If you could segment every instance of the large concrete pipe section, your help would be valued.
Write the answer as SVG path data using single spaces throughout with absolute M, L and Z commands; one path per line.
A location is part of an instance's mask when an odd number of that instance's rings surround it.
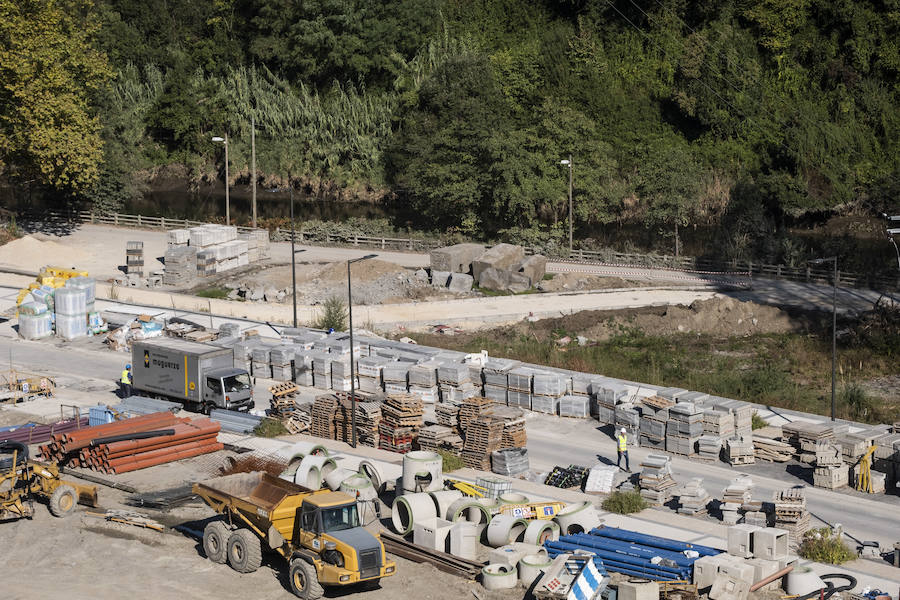
M 568 535 L 588 532 L 599 525 L 601 521 L 599 514 L 591 502 L 585 501 L 585 502 L 570 504 L 563 508 L 553 520 L 560 526 L 561 535 Z
M 339 490 L 352 496 L 356 497 L 360 520 L 364 524 L 372 522 L 378 517 L 377 503 L 378 494 L 371 481 L 363 475 L 356 473 L 341 482 Z
M 527 521 L 510 515 L 500 514 L 493 518 L 487 528 L 487 541 L 490 546 L 497 548 L 519 540 L 527 528 Z
M 550 540 L 555 541 L 559 539 L 560 533 L 560 526 L 556 523 L 552 521 L 542 520 L 531 520 L 528 524 L 523 537 L 523 541 L 530 544 L 541 545 L 546 541 Z
M 443 519 L 452 520 L 448 515 L 449 507 L 455 502 L 463 497 L 463 493 L 458 490 L 443 490 L 439 491 L 429 492 L 435 504 L 438 517 Z
M 523 584 L 526 589 L 530 589 L 536 579 L 540 577 L 551 565 L 553 561 L 546 553 L 541 553 L 537 554 L 532 554 L 524 556 L 518 563 L 518 575 L 519 581 Z
M 393 526 L 397 533 L 404 536 L 412 532 L 415 523 L 437 518 L 434 501 L 428 493 L 410 493 L 396 498 L 393 504 L 391 517 Z
M 358 468 L 359 473 L 367 477 L 374 487 L 377 493 L 385 482 L 384 473 L 372 460 L 364 459 L 360 461 Z
M 487 526 L 491 520 L 491 513 L 489 508 L 484 504 L 473 498 L 464 497 L 453 502 L 448 509 L 446 515 L 446 519 L 453 522 L 466 521 L 474 524 Z
M 529 498 L 522 494 L 515 492 L 508 492 L 499 496 L 498 500 L 500 504 L 526 504 L 530 502 Z
M 358 474 L 358 473 L 349 469 L 338 467 L 325 475 L 325 483 L 329 489 L 336 491 L 340 489 L 342 483 L 353 476 Z
M 517 567 L 506 564 L 489 564 L 482 569 L 482 584 L 486 590 L 492 591 L 497 590 L 511 589 L 515 587 L 518 581 L 517 572 Z
M 328 456 L 328 450 L 323 446 L 309 442 L 298 442 L 289 447 L 281 450 L 275 455 L 288 464 L 279 476 L 289 481 L 294 481 L 296 473 L 302 461 L 306 456 L 315 455 Z
M 310 454 L 304 457 L 299 464 L 295 474 L 294 482 L 310 489 L 316 490 L 322 487 L 323 479 L 330 473 L 337 468 L 335 460 L 331 457 Z
M 439 454 L 429 451 L 412 451 L 403 455 L 402 487 L 407 492 L 427 492 L 438 491 L 444 489 L 442 470 L 442 459 Z

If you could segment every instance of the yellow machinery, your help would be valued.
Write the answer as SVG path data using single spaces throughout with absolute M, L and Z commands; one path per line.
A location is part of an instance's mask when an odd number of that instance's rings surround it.
M 23 518 L 30 518 L 34 514 L 33 501 L 35 497 L 47 500 L 50 512 L 56 517 L 65 517 L 72 513 L 77 503 L 97 506 L 97 490 L 95 486 L 86 486 L 60 479 L 58 466 L 54 463 L 45 463 L 28 460 L 27 446 L 19 442 L 0 442 L 0 490 L 0 520 Z
M 290 585 L 294 595 L 309 600 L 316 600 L 324 594 L 323 586 L 345 586 L 358 583 L 373 584 L 383 577 L 393 575 L 397 569 L 395 563 L 387 560 L 381 540 L 360 526 L 356 498 L 343 493 L 326 490 L 311 490 L 263 472 L 252 472 L 229 475 L 194 484 L 192 491 L 224 518 L 211 521 L 204 530 L 203 547 L 208 558 L 219 563 L 227 562 L 238 572 L 247 573 L 255 571 L 261 564 L 263 548 L 274 551 L 288 560 Z
M 861 458 L 858 464 L 858 468 L 856 488 L 859 491 L 863 491 L 869 493 L 873 493 L 871 477 L 871 470 L 872 456 L 876 450 L 877 446 L 876 445 L 872 445 Z

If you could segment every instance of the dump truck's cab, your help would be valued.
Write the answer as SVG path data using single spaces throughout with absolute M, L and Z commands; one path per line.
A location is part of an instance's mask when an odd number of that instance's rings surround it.
M 365 581 L 377 581 L 380 577 L 393 574 L 395 568 L 394 564 L 383 561 L 383 547 L 381 541 L 361 526 L 357 505 L 347 494 L 335 492 L 319 492 L 305 498 L 300 508 L 299 527 L 295 540 L 298 547 L 293 558 L 313 558 L 319 582 L 325 585 L 344 585 Z

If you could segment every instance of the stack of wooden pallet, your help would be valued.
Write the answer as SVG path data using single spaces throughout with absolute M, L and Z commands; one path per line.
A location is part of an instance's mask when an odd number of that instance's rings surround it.
M 434 451 L 443 450 L 452 452 L 457 455 L 463 448 L 463 440 L 452 428 L 441 425 L 432 425 L 421 428 L 419 431 L 418 442 L 420 449 Z
M 458 430 L 459 428 L 459 416 L 460 408 L 458 404 L 443 403 L 435 404 L 435 412 L 437 423 L 440 425 Z
M 774 494 L 775 514 L 775 527 L 787 530 L 789 534 L 789 544 L 793 547 L 799 546 L 804 533 L 809 529 L 809 514 L 806 508 L 806 501 L 803 489 L 798 487 L 780 491 Z
M 281 421 L 291 434 L 302 433 L 308 430 L 310 426 L 309 421 L 296 404 L 297 395 L 300 389 L 292 382 L 283 382 L 270 387 L 269 391 L 271 395 L 269 415 Z
M 482 415 L 486 415 L 503 422 L 503 436 L 501 445 L 502 449 L 523 448 L 527 447 L 527 436 L 525 425 L 524 411 L 520 408 L 503 406 L 498 404 L 493 404 L 483 409 Z
M 476 396 L 465 399 L 460 406 L 458 418 L 460 431 L 466 432 L 468 425 L 471 420 L 478 417 L 493 404 L 493 401 L 485 397 Z
M 378 428 L 379 434 L 379 448 L 402 453 L 410 452 L 423 422 L 423 402 L 420 397 L 407 393 L 395 393 L 387 396 L 381 408 L 381 421 Z
M 311 433 L 315 436 L 330 439 L 335 439 L 335 431 L 334 418 L 338 403 L 338 398 L 333 394 L 324 394 L 316 397 L 313 406 L 311 416 Z
M 379 427 L 381 419 L 381 403 L 377 401 L 362 401 L 357 395 L 356 400 L 356 418 L 357 442 L 370 447 L 377 447 L 379 440 Z M 348 393 L 338 392 L 336 395 L 339 402 L 335 414 L 335 421 L 336 439 L 347 442 L 352 442 L 352 412 L 353 404 Z
M 501 448 L 503 436 L 503 421 L 489 416 L 479 416 L 470 420 L 466 429 L 465 443 L 462 455 L 464 464 L 468 467 L 487 471 L 491 471 L 491 453 Z

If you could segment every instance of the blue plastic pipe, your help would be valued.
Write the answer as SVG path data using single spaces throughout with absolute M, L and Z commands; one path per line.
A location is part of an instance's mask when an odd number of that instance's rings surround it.
M 594 553 L 605 561 L 604 562 L 609 568 L 615 563 L 622 563 L 633 567 L 668 573 L 679 576 L 686 572 L 689 573 L 691 569 L 684 569 L 653 564 L 647 559 L 643 559 L 625 555 L 617 554 L 589 547 L 574 543 L 558 541 L 552 542 L 549 541 L 545 543 L 545 547 L 559 549 L 564 551 L 585 550 Z
M 672 581 L 689 579 L 689 575 L 685 573 L 674 574 L 646 568 L 630 564 L 615 561 L 603 560 L 606 570 L 645 578 L 655 580 L 668 581 Z M 548 556 L 554 558 L 559 555 L 566 553 L 566 551 L 553 549 L 548 549 Z
M 697 552 L 701 556 L 711 556 L 720 554 L 722 551 L 711 547 L 673 540 L 666 538 L 644 534 L 633 531 L 626 530 L 613 527 L 599 527 L 590 531 L 591 535 L 615 539 L 628 542 L 632 542 L 648 546 L 679 552 L 690 550 Z
M 559 540 L 626 555 L 649 559 L 658 557 L 670 560 L 680 566 L 689 568 L 693 565 L 694 559 L 689 558 L 680 553 L 654 548 L 602 537 L 585 534 L 573 534 L 575 535 L 562 536 Z

